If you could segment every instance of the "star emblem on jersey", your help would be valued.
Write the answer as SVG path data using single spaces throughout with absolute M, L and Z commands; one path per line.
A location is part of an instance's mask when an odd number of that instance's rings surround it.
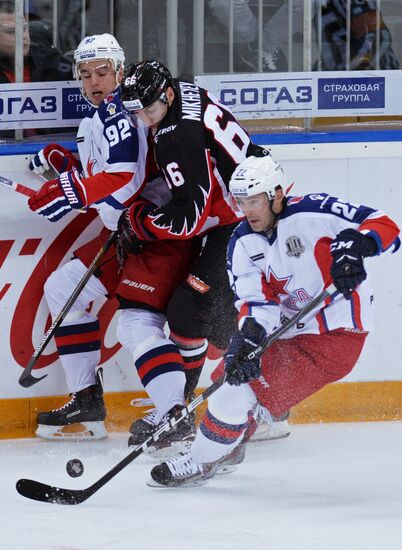
M 273 290 L 276 295 L 289 295 L 290 293 L 286 288 L 292 277 L 292 275 L 287 277 L 277 277 L 271 268 L 269 268 L 267 280 L 269 287 Z
M 305 251 L 305 247 L 302 243 L 299 237 L 295 236 L 290 236 L 286 241 L 287 251 L 287 255 L 290 256 L 300 257 L 303 252 Z

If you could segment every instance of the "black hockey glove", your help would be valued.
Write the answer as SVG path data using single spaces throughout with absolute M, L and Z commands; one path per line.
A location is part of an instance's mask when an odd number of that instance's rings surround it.
M 353 291 L 366 279 L 367 275 L 364 267 L 363 258 L 368 256 L 372 256 L 376 254 L 378 249 L 377 244 L 373 238 L 366 236 L 358 231 L 350 228 L 340 232 L 331 244 L 331 253 L 332 257 L 331 274 L 334 283 L 337 290 L 343 294 L 345 298 L 349 300 Z
M 254 379 L 259 377 L 261 373 L 260 359 L 261 352 L 251 358 L 247 357 L 254 352 L 260 346 L 264 347 L 267 340 L 267 335 L 265 330 L 253 317 L 247 317 L 241 330 L 236 333 L 231 339 L 228 350 L 224 356 L 225 369 L 226 375 L 226 381 L 231 385 L 239 386 L 241 384 L 247 383 Z

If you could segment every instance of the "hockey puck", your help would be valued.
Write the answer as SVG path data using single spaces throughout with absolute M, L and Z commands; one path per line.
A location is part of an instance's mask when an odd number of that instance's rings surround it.
M 84 466 L 80 459 L 72 459 L 67 462 L 66 466 L 66 470 L 69 476 L 74 477 L 79 477 L 83 474 L 84 468 Z

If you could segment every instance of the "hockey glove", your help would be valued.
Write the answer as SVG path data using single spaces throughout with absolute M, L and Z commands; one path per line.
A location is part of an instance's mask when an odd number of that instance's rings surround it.
M 28 206 L 32 211 L 44 216 L 53 222 L 57 221 L 73 209 L 78 209 L 83 207 L 83 198 L 79 188 L 82 187 L 78 170 L 74 169 L 72 171 L 63 173 L 56 179 L 46 182 L 28 201 Z
M 81 170 L 81 164 L 71 151 L 60 145 L 55 143 L 51 143 L 39 151 L 29 163 L 29 169 L 37 174 L 42 174 L 52 168 L 53 168 L 58 175 L 66 171 L 69 171 L 74 169 Z
M 226 381 L 231 385 L 239 386 L 241 384 L 247 383 L 259 377 L 261 373 L 261 352 L 251 358 L 248 357 L 260 346 L 266 347 L 267 335 L 265 330 L 253 317 L 247 317 L 241 330 L 236 333 L 231 339 L 228 350 L 224 356 L 224 360 L 226 376 Z
M 349 300 L 353 291 L 366 279 L 367 275 L 364 267 L 363 258 L 368 256 L 372 256 L 376 254 L 378 249 L 377 244 L 373 238 L 366 236 L 358 231 L 350 228 L 340 232 L 332 242 L 330 248 L 332 257 L 331 274 L 334 283 L 337 290 L 343 294 L 345 298 Z
M 128 253 L 133 254 L 138 254 L 141 252 L 143 245 L 142 241 L 138 238 L 137 234 L 133 231 L 129 215 L 129 210 L 125 209 L 121 215 L 118 222 L 116 246 L 116 252 L 117 258 L 120 268 L 124 266 Z
M 143 221 L 146 216 L 156 208 L 154 204 L 146 199 L 140 198 L 133 203 L 129 208 L 127 215 L 127 219 L 130 225 L 131 231 L 133 231 L 139 239 L 145 241 L 150 240 L 154 240 L 154 237 L 147 232 L 143 225 Z

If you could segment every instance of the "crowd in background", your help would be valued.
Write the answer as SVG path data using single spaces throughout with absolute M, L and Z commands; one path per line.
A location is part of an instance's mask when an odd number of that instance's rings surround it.
M 84 14 L 81 0 L 64 0 L 55 4 L 52 0 L 31 0 L 25 3 L 28 8 L 24 30 L 24 81 L 67 80 L 71 78 L 71 60 L 73 51 L 83 35 L 112 31 L 133 60 L 138 59 L 140 52 L 143 58 L 156 58 L 167 64 L 167 41 L 172 38 L 167 31 L 167 1 L 148 0 L 142 4 L 142 52 L 139 51 L 138 22 L 138 0 L 120 0 L 113 2 L 112 9 L 108 0 L 86 1 Z M 282 72 L 303 70 L 303 0 L 292 0 L 291 44 L 289 48 L 289 0 L 263 0 L 260 14 L 258 0 L 205 0 L 204 65 L 204 73 L 229 72 L 229 40 L 231 32 L 233 37 L 233 72 Z M 402 24 L 402 13 L 398 18 L 397 0 L 381 1 L 381 15 L 377 17 L 376 0 L 350 0 L 350 41 L 347 37 L 347 0 L 312 0 L 312 46 L 311 57 L 313 70 L 399 69 L 402 53 L 402 45 L 398 29 Z M 0 82 L 14 82 L 15 27 L 14 0 L 0 0 Z M 193 78 L 193 0 L 178 0 L 178 76 Z M 262 15 L 262 49 L 259 49 L 258 16 Z M 52 26 L 56 18 L 57 30 Z

